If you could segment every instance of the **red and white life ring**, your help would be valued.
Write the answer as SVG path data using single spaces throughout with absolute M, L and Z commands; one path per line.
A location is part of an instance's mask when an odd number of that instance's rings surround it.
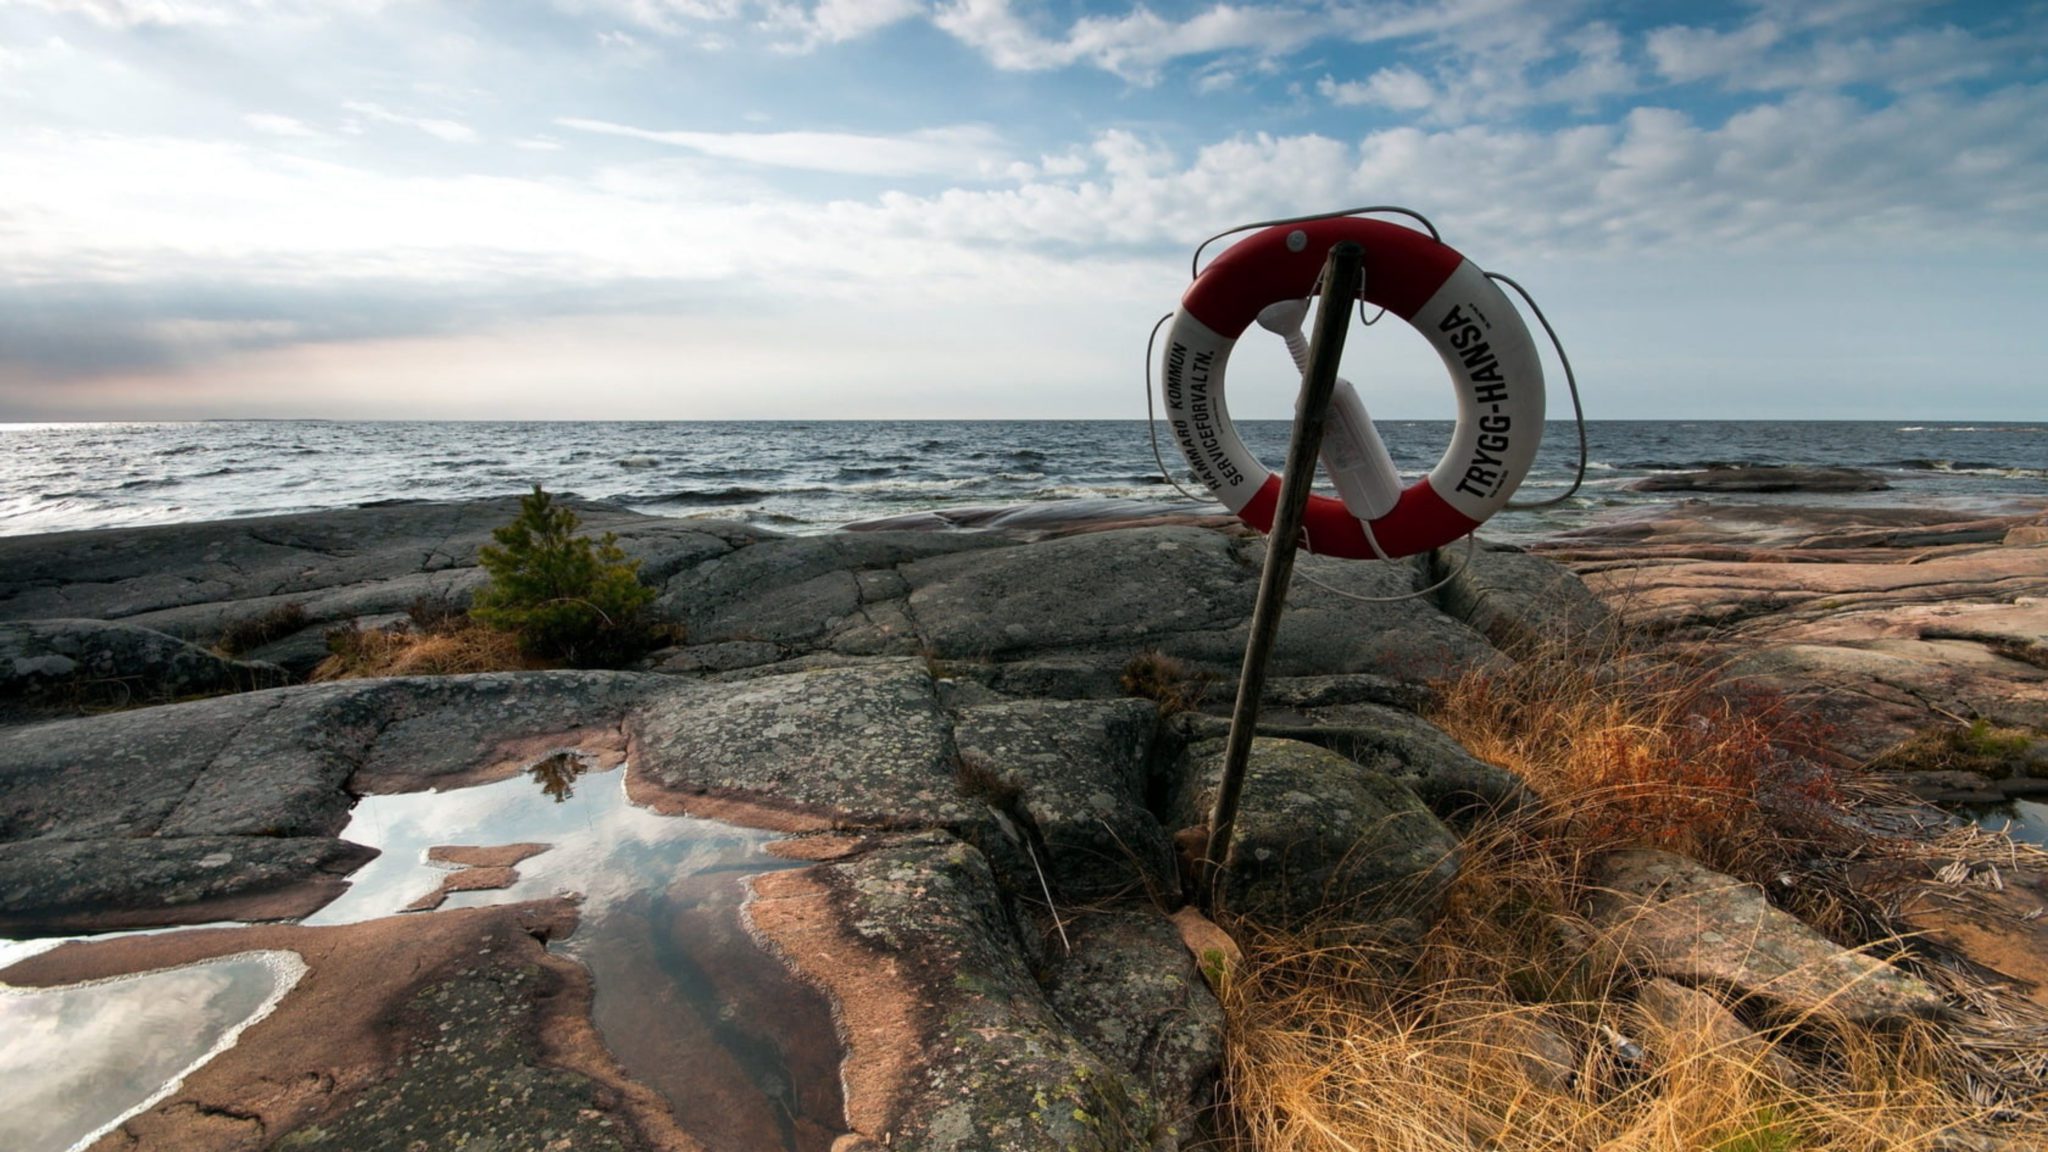
M 1238 338 L 1266 308 L 1312 295 L 1330 249 L 1343 240 L 1357 241 L 1364 248 L 1364 300 L 1402 318 L 1421 333 L 1443 358 L 1456 388 L 1458 418 L 1448 451 L 1426 477 L 1385 499 L 1354 498 L 1355 484 L 1337 483 L 1346 500 L 1311 495 L 1305 519 L 1306 547 L 1314 553 L 1351 558 L 1410 556 L 1453 542 L 1505 506 L 1531 467 L 1543 432 L 1544 390 L 1538 349 L 1512 303 L 1476 265 L 1426 234 L 1380 220 L 1340 217 L 1267 228 L 1232 246 L 1205 269 L 1187 290 L 1169 328 L 1161 374 L 1166 418 L 1196 477 L 1240 518 L 1261 531 L 1270 531 L 1282 481 L 1247 450 L 1231 424 L 1224 398 L 1225 367 Z M 1382 476 L 1395 477 L 1362 406 L 1351 393 L 1352 419 L 1334 409 L 1323 455 L 1325 471 L 1377 454 Z

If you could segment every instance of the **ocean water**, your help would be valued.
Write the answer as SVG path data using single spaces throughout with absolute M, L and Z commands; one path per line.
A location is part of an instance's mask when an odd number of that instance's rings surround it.
M 387 500 L 467 498 L 520 493 L 533 484 L 667 516 L 719 516 L 797 533 L 831 530 L 852 522 L 925 511 L 989 508 L 1080 498 L 1131 500 L 1183 507 L 1186 501 L 1160 476 L 1144 420 L 1125 421 L 583 422 L 362 422 L 284 421 L 0 425 L 0 535 L 194 521 L 337 508 Z M 1687 497 L 1685 493 L 1636 493 L 1628 484 L 1649 474 L 1724 464 L 1845 465 L 1882 472 L 1893 489 L 1863 494 L 1716 497 L 1724 501 L 1943 506 L 1961 511 L 1994 509 L 2018 501 L 2048 502 L 2048 423 L 1599 421 L 1588 423 L 1591 465 L 1581 494 L 1552 511 L 1498 515 L 1487 534 L 1526 541 Z M 1449 421 L 1389 421 L 1379 426 L 1397 463 L 1410 478 L 1434 465 L 1450 438 Z M 1568 486 L 1577 457 L 1571 424 L 1553 421 L 1521 499 L 1552 495 Z M 1245 421 L 1237 426 L 1246 443 L 1272 467 L 1283 459 L 1290 427 L 1286 421 Z M 1162 426 L 1159 448 L 1177 477 L 1187 472 Z

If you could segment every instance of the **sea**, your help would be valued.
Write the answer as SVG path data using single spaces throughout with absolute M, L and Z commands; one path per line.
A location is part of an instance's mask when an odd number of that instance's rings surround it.
M 1191 504 L 1166 475 L 1186 483 L 1187 468 L 1161 426 L 1156 457 L 1146 421 L 1032 421 L 632 422 L 418 422 L 244 421 L 0 424 L 0 536 L 224 519 L 412 500 L 464 499 L 522 493 L 535 485 L 660 516 L 731 518 L 794 534 L 823 532 L 862 522 L 1020 509 L 1081 512 L 1216 509 L 1215 504 Z M 1495 516 L 1488 537 L 1527 543 L 1696 497 L 1684 492 L 1637 492 L 1630 484 L 1650 475 L 1724 465 L 1842 465 L 1881 473 L 1890 489 L 1868 493 L 1716 496 L 1717 501 L 1875 506 L 1910 505 L 1989 514 L 2048 504 L 2048 422 L 1591 421 L 1586 482 L 1576 495 L 1552 509 Z M 1378 425 L 1396 461 L 1410 478 L 1432 467 L 1451 438 L 1449 421 L 1383 421 Z M 1520 500 L 1556 495 L 1571 485 L 1578 464 L 1574 425 L 1553 421 Z M 1245 443 L 1272 467 L 1283 461 L 1290 429 L 1287 421 L 1240 421 Z

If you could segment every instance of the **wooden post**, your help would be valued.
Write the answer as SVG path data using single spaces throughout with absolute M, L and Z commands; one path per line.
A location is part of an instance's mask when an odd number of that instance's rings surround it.
M 1332 247 L 1320 286 L 1322 298 L 1283 476 L 1240 675 L 1222 777 L 1209 820 L 1209 837 L 1201 866 L 1199 897 L 1203 907 L 1216 914 L 1220 875 L 1227 869 L 1234 826 L 1269 660 L 1281 618 L 1350 317 L 1363 263 L 1363 248 L 1347 240 Z

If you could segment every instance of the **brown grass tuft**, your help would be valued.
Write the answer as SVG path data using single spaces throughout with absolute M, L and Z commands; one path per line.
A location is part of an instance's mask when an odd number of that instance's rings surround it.
M 1590 848 L 1635 844 L 1675 851 L 1746 879 L 1767 880 L 1788 860 L 1809 853 L 1840 835 L 1827 814 L 1843 801 L 1842 783 L 1823 758 L 1830 733 L 1812 716 L 1780 695 L 1723 680 L 1714 664 L 1623 651 L 1599 659 L 1561 649 L 1533 654 L 1507 669 L 1475 670 L 1439 686 L 1430 718 L 1475 755 L 1514 771 L 1570 823 L 1569 837 Z
M 293 634 L 307 627 L 310 621 L 303 604 L 293 601 L 274 606 L 258 614 L 237 619 L 226 624 L 214 647 L 223 656 L 237 657 L 277 640 Z
M 1222 983 L 1227 1026 L 1225 1145 L 1267 1152 L 1827 1152 L 2048 1147 L 2048 1030 L 1984 1028 L 1985 1019 L 1861 1026 L 1814 1018 L 1750 1031 L 1711 999 L 1650 985 L 1584 916 L 1586 864 L 1610 849 L 1640 844 L 1679 851 L 1729 873 L 1758 880 L 1826 858 L 1915 851 L 1847 831 L 1842 782 L 1815 764 L 1824 732 L 1781 700 L 1724 684 L 1710 667 L 1619 652 L 1594 660 L 1561 649 L 1442 685 L 1432 718 L 1476 754 L 1521 773 L 1543 802 L 1474 831 L 1444 912 L 1419 946 L 1395 951 L 1354 943 L 1341 931 L 1247 936 L 1245 962 Z M 1858 897 L 1813 879 L 1794 900 L 1815 920 Z
M 465 606 L 453 597 L 444 594 L 423 594 L 414 598 L 407 607 L 407 615 L 415 631 L 428 634 L 454 634 L 469 628 L 472 624 Z
M 1679 1014 L 1650 1012 L 1643 981 L 1578 913 L 1578 846 L 1555 836 L 1565 822 L 1518 816 L 1475 839 L 1445 913 L 1419 948 L 1398 952 L 1330 942 L 1334 935 L 1256 937 L 1221 989 L 1228 1019 L 1227 1124 L 1236 1147 L 1267 1152 L 1557 1152 L 1590 1149 L 1636 1152 L 1867 1152 L 1978 1147 L 1942 1141 L 1962 1131 L 1995 1133 L 2018 1147 L 2048 1147 L 2048 1112 L 1979 1100 L 1957 1036 L 1936 1025 L 1908 1022 L 1882 1028 L 1808 1019 L 1793 1028 L 1726 1031 L 1732 1016 L 1717 1008 Z
M 1119 686 L 1126 696 L 1151 699 L 1157 703 L 1162 717 L 1195 710 L 1204 702 L 1215 680 L 1212 674 L 1196 670 L 1182 660 L 1149 648 L 1132 655 L 1120 672 Z
M 424 633 L 401 629 L 364 629 L 352 624 L 328 632 L 329 656 L 308 676 L 311 682 L 393 676 L 444 675 L 531 669 L 547 666 L 521 654 L 513 635 L 473 624 Z

